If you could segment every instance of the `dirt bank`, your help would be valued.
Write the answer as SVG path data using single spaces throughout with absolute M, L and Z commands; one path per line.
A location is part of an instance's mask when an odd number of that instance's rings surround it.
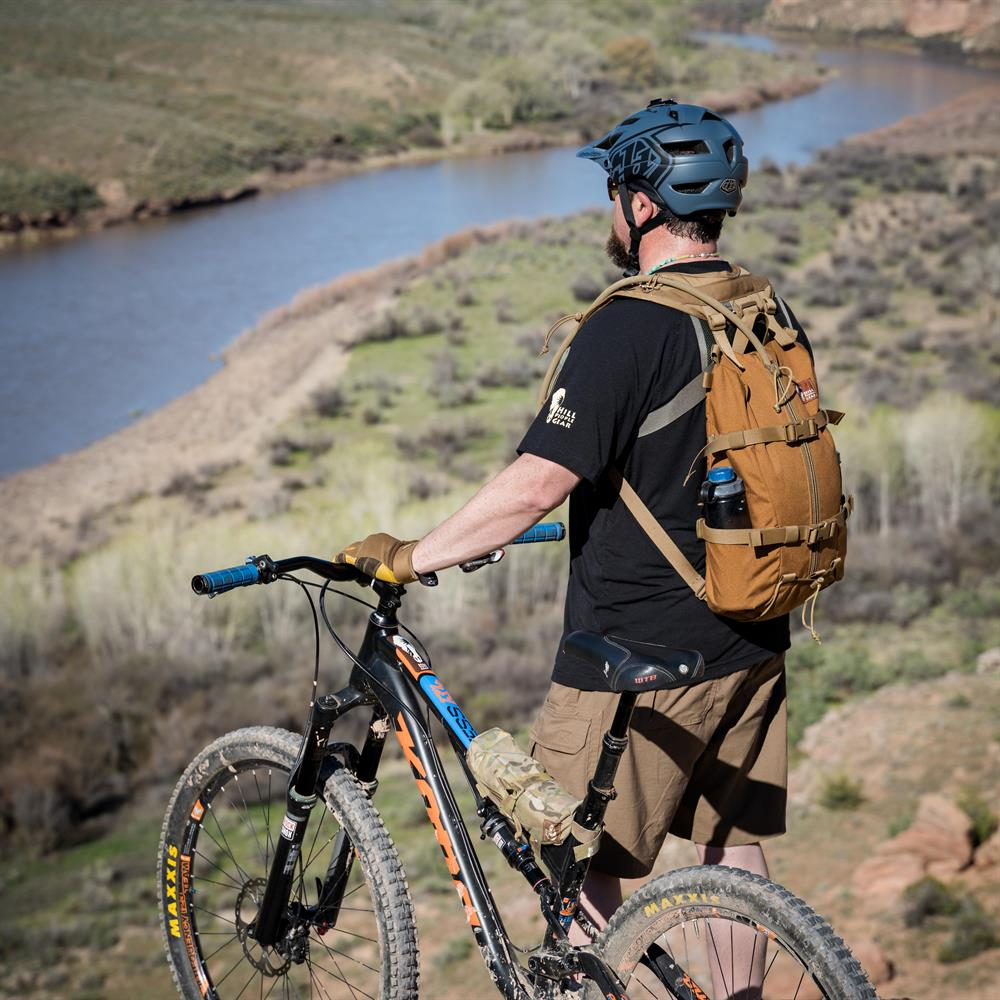
M 7 564 L 17 564 L 38 556 L 63 562 L 102 537 L 101 523 L 117 508 L 141 496 L 160 492 L 178 476 L 253 458 L 278 426 L 307 402 L 312 391 L 337 379 L 346 361 L 346 350 L 389 304 L 395 287 L 473 246 L 524 231 L 524 223 L 502 223 L 490 227 L 469 229 L 434 243 L 419 254 L 336 279 L 329 284 L 301 292 L 290 304 L 265 316 L 257 326 L 241 335 L 224 353 L 224 366 L 204 383 L 141 420 L 75 452 L 60 457 L 44 465 L 0 479 L 0 546 Z

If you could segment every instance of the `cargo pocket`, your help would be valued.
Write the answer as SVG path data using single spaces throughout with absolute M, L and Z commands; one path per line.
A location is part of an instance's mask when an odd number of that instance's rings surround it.
M 582 798 L 588 780 L 592 776 L 588 767 L 590 760 L 588 745 L 591 721 L 586 718 L 555 713 L 544 708 L 530 733 L 531 745 L 529 752 L 564 788 L 577 798 Z

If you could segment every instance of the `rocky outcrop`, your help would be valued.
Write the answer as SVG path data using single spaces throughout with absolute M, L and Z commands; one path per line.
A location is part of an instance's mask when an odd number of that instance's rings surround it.
M 940 795 L 930 794 L 921 797 L 914 822 L 908 829 L 878 846 L 874 854 L 856 870 L 852 883 L 858 896 L 885 906 L 893 905 L 907 886 L 926 876 L 944 879 L 952 877 L 971 863 L 973 856 L 972 828 L 970 818 L 950 800 Z
M 952 43 L 967 53 L 1000 53 L 1000 6 L 993 0 L 880 0 L 876 4 L 866 0 L 772 0 L 764 17 L 769 26 L 814 31 L 823 30 L 855 36 L 869 34 L 904 35 L 923 43 L 932 42 Z

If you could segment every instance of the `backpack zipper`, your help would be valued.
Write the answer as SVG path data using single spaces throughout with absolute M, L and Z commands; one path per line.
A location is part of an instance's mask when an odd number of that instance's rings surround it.
M 803 455 L 809 487 L 812 523 L 818 523 L 820 518 L 818 486 L 814 463 L 811 453 L 811 444 L 808 440 L 802 442 Z M 811 549 L 808 573 L 810 578 L 817 568 L 819 557 L 818 553 L 815 549 Z M 786 403 L 792 422 L 799 423 L 799 416 L 791 398 Z

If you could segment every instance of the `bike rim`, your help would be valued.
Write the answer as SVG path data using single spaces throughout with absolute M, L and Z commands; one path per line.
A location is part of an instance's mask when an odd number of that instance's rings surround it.
M 353 859 L 335 927 L 324 928 L 308 918 L 298 921 L 299 932 L 276 947 L 262 949 L 252 937 L 252 926 L 263 891 L 283 818 L 288 770 L 270 761 L 242 761 L 219 773 L 202 791 L 185 829 L 180 850 L 180 894 L 185 899 L 188 921 L 179 924 L 183 943 L 201 994 L 220 1000 L 306 1000 L 375 1000 L 380 996 L 381 974 L 379 924 L 360 858 Z M 307 908 L 316 906 L 340 823 L 319 803 L 310 819 L 292 884 L 290 907 Z
M 654 938 L 643 942 L 644 960 L 637 963 L 626 985 L 631 1000 L 674 1000 L 675 996 L 647 963 L 653 960 L 668 983 L 678 982 L 689 991 L 680 995 L 707 1000 L 718 996 L 752 1000 L 823 1000 L 830 995 L 821 987 L 808 960 L 801 955 L 782 933 L 744 914 L 716 904 L 710 908 L 691 908 L 673 912 L 674 922 Z

